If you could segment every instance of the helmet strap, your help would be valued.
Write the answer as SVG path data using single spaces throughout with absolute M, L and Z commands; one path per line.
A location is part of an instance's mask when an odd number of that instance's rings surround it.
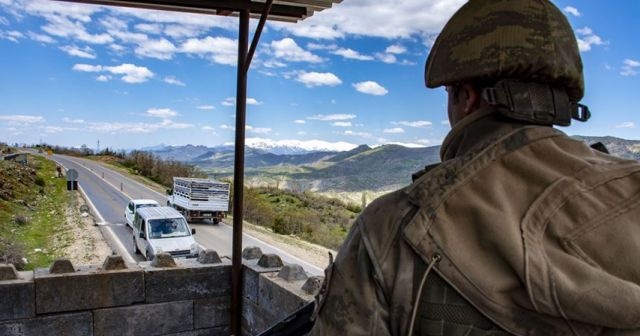
M 527 82 L 511 79 L 499 80 L 493 87 L 483 88 L 481 96 L 488 104 L 497 108 L 500 113 L 512 119 L 537 124 L 567 126 L 571 125 L 571 119 L 575 119 L 583 122 L 588 120 L 591 114 L 587 106 L 571 101 L 565 89 L 535 82 Z

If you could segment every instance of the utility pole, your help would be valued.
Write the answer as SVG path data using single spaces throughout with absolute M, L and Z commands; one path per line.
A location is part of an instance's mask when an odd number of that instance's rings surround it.
M 97 143 L 97 148 L 96 155 L 100 153 L 100 141 L 98 138 Z

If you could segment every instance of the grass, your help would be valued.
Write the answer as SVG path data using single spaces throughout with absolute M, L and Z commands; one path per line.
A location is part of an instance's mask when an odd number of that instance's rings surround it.
M 14 246 L 28 260 L 23 269 L 29 270 L 40 267 L 48 267 L 53 260 L 61 255 L 63 251 L 71 242 L 72 237 L 65 231 L 66 221 L 65 211 L 68 205 L 75 201 L 66 189 L 66 179 L 58 178 L 54 163 L 42 157 L 28 155 L 28 167 L 12 162 L 2 162 L 0 168 L 4 172 L 0 178 L 5 187 L 12 192 L 12 196 L 0 200 L 0 237 L 4 238 L 3 248 Z

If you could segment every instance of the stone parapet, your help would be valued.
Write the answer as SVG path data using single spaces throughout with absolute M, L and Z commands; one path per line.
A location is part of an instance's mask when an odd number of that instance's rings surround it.
M 34 272 L 36 312 L 39 314 L 93 309 L 128 305 L 138 302 L 143 302 L 145 297 L 143 275 L 143 271 L 138 267 L 122 270 L 105 271 L 95 266 L 80 266 L 74 273 L 51 274 L 48 269 L 38 269 Z
M 17 279 L 0 281 L 0 296 L 1 300 L 0 309 L 0 321 L 10 320 L 15 319 L 30 318 L 35 316 L 35 288 L 33 280 L 33 272 L 16 272 Z
M 114 308 L 98 309 L 93 311 L 93 315 L 94 335 L 99 336 L 145 335 L 162 335 L 189 331 L 193 330 L 193 320 L 194 314 L 192 301 L 178 301 L 176 302 L 170 302 L 151 304 L 145 304 Z

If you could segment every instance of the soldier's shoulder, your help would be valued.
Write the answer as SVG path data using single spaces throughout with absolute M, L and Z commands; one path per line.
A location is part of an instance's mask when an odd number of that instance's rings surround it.
M 359 219 L 359 224 L 364 238 L 371 249 L 375 250 L 376 254 L 380 253 L 384 254 L 383 250 L 385 250 L 392 242 L 400 237 L 399 233 L 399 229 L 410 215 L 415 212 L 415 206 L 410 203 L 406 190 L 408 188 L 402 188 L 378 198 L 365 208 Z

